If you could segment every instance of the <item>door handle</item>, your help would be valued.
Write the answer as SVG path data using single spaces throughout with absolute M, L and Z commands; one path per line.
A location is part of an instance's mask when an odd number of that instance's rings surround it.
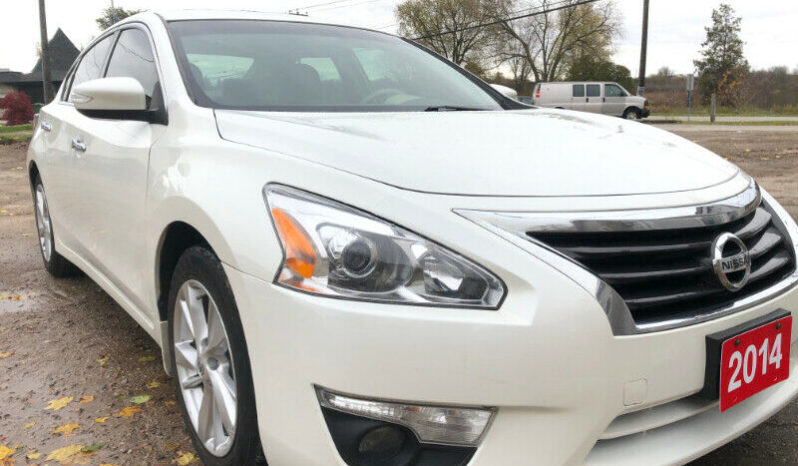
M 584 101 L 589 102 L 589 98 L 585 98 L 587 99 Z
M 606 98 L 602 98 L 602 102 L 606 102 Z
M 87 147 L 85 143 L 80 140 L 76 138 L 71 140 L 71 144 L 73 149 L 80 152 L 85 152 Z
M 46 122 L 42 122 L 40 126 L 43 131 L 49 132 L 52 130 L 52 126 L 51 124 Z

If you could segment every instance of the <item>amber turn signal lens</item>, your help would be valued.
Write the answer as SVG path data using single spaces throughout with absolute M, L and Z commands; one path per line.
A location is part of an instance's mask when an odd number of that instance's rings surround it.
M 286 255 L 285 262 L 286 267 L 301 277 L 308 279 L 312 277 L 316 266 L 316 253 L 311 241 L 304 229 L 293 220 L 290 215 L 278 208 L 272 208 L 272 215 L 277 229 L 284 246 Z

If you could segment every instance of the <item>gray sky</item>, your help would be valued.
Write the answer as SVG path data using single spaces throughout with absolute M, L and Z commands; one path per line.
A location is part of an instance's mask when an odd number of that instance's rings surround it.
M 668 66 L 679 73 L 687 73 L 693 70 L 692 61 L 697 55 L 705 35 L 703 27 L 710 23 L 711 10 L 719 4 L 720 0 L 651 0 L 651 9 L 647 71 L 650 75 L 663 66 Z M 727 0 L 743 18 L 742 38 L 746 42 L 745 53 L 754 69 L 785 65 L 792 69 L 798 68 L 798 34 L 795 30 L 798 19 L 798 2 L 794 0 Z M 36 45 L 39 40 L 37 0 L 5 0 L 2 10 L 6 19 L 0 32 L 0 67 L 28 73 L 36 61 Z M 81 48 L 99 33 L 94 20 L 103 8 L 110 5 L 110 0 L 48 0 L 47 5 L 48 32 L 51 36 L 60 27 Z M 307 9 L 312 17 L 333 19 L 356 25 L 382 29 L 389 32 L 396 32 L 394 9 L 399 0 L 348 0 L 337 4 Z M 226 8 L 278 12 L 284 12 L 290 9 L 328 2 L 332 0 L 193 0 L 116 0 L 115 5 L 133 9 L 165 8 L 218 8 L 221 4 Z M 639 66 L 640 33 L 642 16 L 642 0 L 614 0 L 623 15 L 624 35 L 617 43 L 615 61 L 629 68 L 635 76 Z

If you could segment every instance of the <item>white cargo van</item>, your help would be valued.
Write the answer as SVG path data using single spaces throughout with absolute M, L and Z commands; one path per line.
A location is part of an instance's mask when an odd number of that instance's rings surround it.
M 533 104 L 543 107 L 569 109 L 622 117 L 628 119 L 639 119 L 648 117 L 650 113 L 648 103 L 643 97 L 633 96 L 620 85 L 613 82 L 557 82 L 553 83 L 538 83 L 535 88 Z

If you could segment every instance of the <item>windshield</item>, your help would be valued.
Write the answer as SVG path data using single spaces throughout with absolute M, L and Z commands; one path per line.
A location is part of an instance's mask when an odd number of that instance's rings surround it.
M 497 100 L 453 65 L 422 49 L 399 38 L 386 34 L 346 27 L 288 22 L 245 20 L 172 21 L 169 26 L 187 85 L 193 98 L 198 105 L 215 108 L 296 111 L 413 111 L 436 110 L 501 110 Z

